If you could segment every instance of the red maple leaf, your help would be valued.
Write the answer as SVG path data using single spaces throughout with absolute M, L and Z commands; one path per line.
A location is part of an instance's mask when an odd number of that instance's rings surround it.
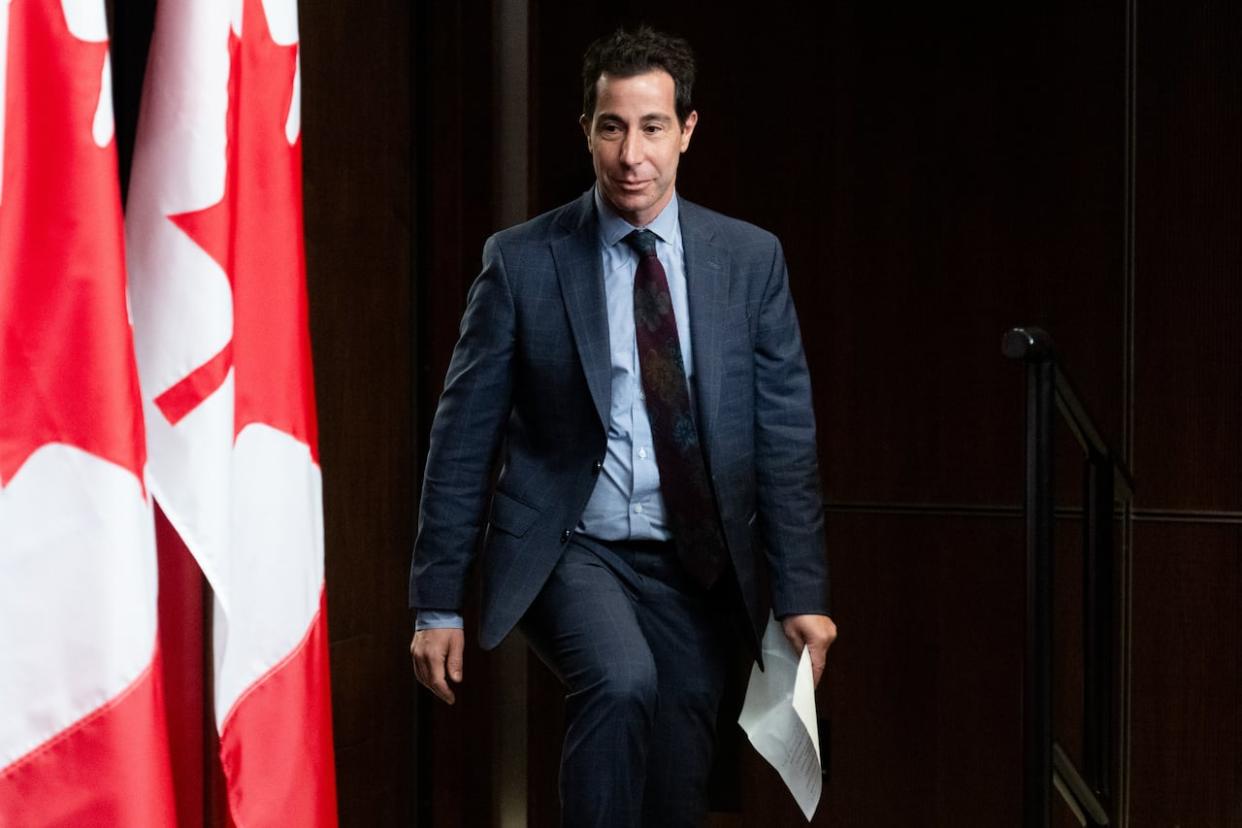
M 281 46 L 273 42 L 260 0 L 245 0 L 241 40 L 230 31 L 229 105 L 226 120 L 226 175 L 224 195 L 214 206 L 168 217 L 216 261 L 229 277 L 233 296 L 234 327 L 232 340 L 220 353 L 159 396 L 155 402 L 172 423 L 178 421 L 219 387 L 231 366 L 235 373 L 235 434 L 251 423 L 264 423 L 304 441 L 318 460 L 302 237 L 301 135 L 291 145 L 285 135 L 297 63 L 297 45 Z
M 131 335 L 126 312 L 122 221 L 114 143 L 99 148 L 92 139 L 92 125 L 101 92 L 101 75 L 108 44 L 83 42 L 70 34 L 60 3 L 13 1 L 10 8 L 2 179 L 0 183 L 0 484 L 12 479 L 33 450 L 51 442 L 67 443 L 125 467 L 141 479 L 145 450 Z

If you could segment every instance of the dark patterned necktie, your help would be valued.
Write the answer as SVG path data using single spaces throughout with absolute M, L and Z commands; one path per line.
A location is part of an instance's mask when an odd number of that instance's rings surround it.
M 691 412 L 688 385 L 666 273 L 656 254 L 657 237 L 650 230 L 636 230 L 624 238 L 639 256 L 634 283 L 634 319 L 641 374 L 664 502 L 676 545 L 683 564 L 694 579 L 710 589 L 724 569 L 724 545 L 698 432 Z

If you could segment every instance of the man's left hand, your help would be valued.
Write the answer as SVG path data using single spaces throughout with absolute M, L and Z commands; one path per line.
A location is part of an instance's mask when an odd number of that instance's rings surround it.
M 808 648 L 813 672 L 813 680 L 817 687 L 825 667 L 827 651 L 837 636 L 837 627 L 830 617 L 817 614 L 790 615 L 782 620 L 783 632 L 794 648 L 796 653 L 800 655 L 804 645 Z

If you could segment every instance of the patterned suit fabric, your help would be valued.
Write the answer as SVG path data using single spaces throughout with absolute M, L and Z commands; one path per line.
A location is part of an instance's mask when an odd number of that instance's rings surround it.
M 480 644 L 494 648 L 526 612 L 568 545 L 598 479 L 595 465 L 605 457 L 611 381 L 610 335 L 593 190 L 577 200 L 491 237 L 484 247 L 482 271 L 473 285 L 431 433 L 409 596 L 410 607 L 456 609 L 464 605 L 468 568 L 481 547 Z M 776 238 L 762 229 L 679 199 L 693 355 L 694 414 L 732 570 L 745 600 L 755 653 L 771 607 L 779 615 L 828 611 L 828 585 L 810 383 L 781 248 Z M 498 458 L 502 468 L 491 494 L 491 469 Z M 761 592 L 759 567 L 766 563 L 768 589 Z

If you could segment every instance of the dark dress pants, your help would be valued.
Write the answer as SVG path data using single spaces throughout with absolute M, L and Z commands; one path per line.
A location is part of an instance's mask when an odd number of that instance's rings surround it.
M 726 671 L 737 641 L 724 607 L 685 576 L 671 542 L 601 542 L 575 535 L 520 626 L 532 648 L 566 686 L 566 729 L 560 776 L 562 824 L 568 828 L 602 826 L 701 826 L 708 811 L 707 783 L 711 767 L 716 718 Z

